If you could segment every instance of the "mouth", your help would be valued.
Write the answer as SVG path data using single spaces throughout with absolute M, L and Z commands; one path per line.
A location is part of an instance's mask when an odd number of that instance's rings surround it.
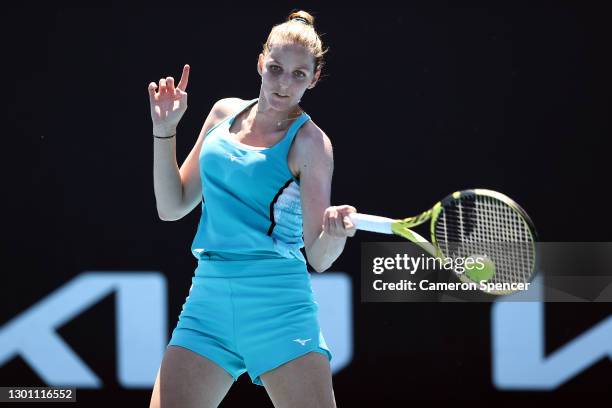
M 288 96 L 287 95 L 283 95 L 275 92 L 273 94 L 278 97 L 281 98 L 288 98 Z

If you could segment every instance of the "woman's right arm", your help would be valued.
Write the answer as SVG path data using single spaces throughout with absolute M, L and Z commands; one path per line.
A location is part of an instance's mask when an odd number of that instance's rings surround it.
M 202 184 L 200 174 L 200 160 L 199 162 L 200 151 L 206 135 L 208 131 L 228 116 L 231 112 L 232 101 L 237 98 L 225 98 L 216 102 L 212 108 L 206 119 L 195 144 L 179 170 L 180 178 L 180 182 L 182 186 L 182 194 L 181 199 L 176 209 L 174 217 L 169 218 L 164 218 L 159 210 L 160 219 L 168 221 L 174 221 L 182 218 L 193 210 L 202 201 Z M 157 145 L 162 143 L 156 143 Z
M 174 221 L 182 218 L 194 209 L 202 198 L 202 194 L 199 163 L 200 150 L 207 132 L 230 113 L 230 102 L 235 98 L 222 99 L 215 103 L 206 119 L 199 136 L 194 146 L 179 170 L 176 158 L 176 135 L 176 128 L 186 108 L 187 95 L 185 91 L 189 73 L 189 66 L 185 65 L 182 78 L 175 90 L 173 82 L 175 81 L 170 77 L 160 80 L 159 93 L 154 92 L 157 85 L 153 81 L 149 86 L 149 90 L 153 128 L 154 140 L 154 190 L 158 215 L 163 221 Z
M 161 220 L 168 221 L 176 221 L 190 213 L 202 200 L 202 184 L 200 174 L 200 165 L 199 161 L 200 151 L 207 132 L 231 113 L 231 102 L 236 98 L 226 98 L 218 101 L 214 104 L 205 121 L 195 144 L 179 170 L 176 158 L 176 137 L 165 139 L 154 138 L 154 187 L 158 213 Z

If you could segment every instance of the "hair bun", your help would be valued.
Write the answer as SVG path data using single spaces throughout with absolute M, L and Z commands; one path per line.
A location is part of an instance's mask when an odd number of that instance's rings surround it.
M 314 26 L 314 17 L 310 14 L 308 12 L 302 11 L 298 11 L 290 14 L 287 21 L 294 21 L 302 23 L 307 25 Z

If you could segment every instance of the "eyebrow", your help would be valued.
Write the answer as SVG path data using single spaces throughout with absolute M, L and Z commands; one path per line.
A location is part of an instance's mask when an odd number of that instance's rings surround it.
M 308 71 L 309 68 L 304 66 L 300 66 L 295 69 L 303 69 L 307 71 Z M 281 65 L 282 65 L 282 63 L 272 58 L 271 57 L 270 61 L 277 63 Z

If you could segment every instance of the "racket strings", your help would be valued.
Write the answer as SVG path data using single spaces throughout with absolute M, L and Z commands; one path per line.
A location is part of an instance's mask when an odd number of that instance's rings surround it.
M 518 282 L 528 282 L 534 268 L 534 240 L 530 229 L 519 213 L 505 203 L 492 197 L 475 195 L 460 198 L 444 205 L 436 221 L 434 231 L 435 238 L 443 253 L 454 258 L 463 258 L 476 255 L 485 255 L 493 261 L 496 269 L 495 274 L 489 281 L 493 283 Z

